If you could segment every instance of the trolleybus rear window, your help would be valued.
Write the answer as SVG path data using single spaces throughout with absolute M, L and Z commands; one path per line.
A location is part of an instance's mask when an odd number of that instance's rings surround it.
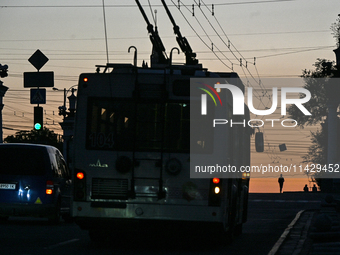
M 157 150 L 183 152 L 189 152 L 190 148 L 189 140 L 190 124 L 190 107 L 189 102 L 174 102 L 160 103 L 156 102 L 144 103 L 137 103 L 128 99 L 89 98 L 88 104 L 87 131 L 86 145 L 87 149 L 114 150 L 122 150 L 126 151 L 135 150 Z

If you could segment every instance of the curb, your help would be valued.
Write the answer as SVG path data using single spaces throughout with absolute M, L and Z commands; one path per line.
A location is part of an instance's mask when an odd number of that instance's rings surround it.
M 288 226 L 278 240 L 272 248 L 268 254 L 269 255 L 275 255 L 279 250 L 281 246 L 285 240 L 288 236 L 291 230 L 294 226 L 301 216 L 305 211 L 306 210 L 302 210 L 298 212 L 293 220 Z

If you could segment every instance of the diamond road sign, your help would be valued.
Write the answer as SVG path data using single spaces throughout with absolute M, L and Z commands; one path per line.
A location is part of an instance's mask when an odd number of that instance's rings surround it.
M 30 92 L 30 103 L 33 104 L 46 104 L 46 89 L 31 89 Z
M 47 63 L 49 59 L 38 49 L 28 60 L 38 71 Z

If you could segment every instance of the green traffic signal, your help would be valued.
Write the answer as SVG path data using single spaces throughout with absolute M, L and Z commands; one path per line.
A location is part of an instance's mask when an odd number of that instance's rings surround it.
M 37 130 L 41 130 L 43 127 L 43 108 L 38 106 L 34 107 L 34 129 Z
M 36 131 L 37 130 L 40 130 L 41 128 L 41 124 L 39 123 L 35 123 L 34 127 Z

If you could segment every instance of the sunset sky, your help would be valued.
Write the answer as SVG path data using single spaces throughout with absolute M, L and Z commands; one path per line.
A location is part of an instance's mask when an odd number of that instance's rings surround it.
M 256 0 L 252 1 L 220 0 L 190 0 L 178 1 L 166 0 L 167 4 L 181 30 L 182 35 L 187 38 L 200 63 L 211 71 L 236 71 L 246 86 L 251 86 L 262 96 L 264 101 L 268 100 L 267 88 L 271 94 L 271 88 L 276 84 L 266 83 L 265 77 L 278 78 L 291 78 L 300 76 L 303 69 L 312 69 L 317 58 L 336 60 L 333 51 L 336 42 L 331 34 L 330 25 L 336 21 L 340 12 L 340 2 L 336 0 Z M 33 106 L 29 101 L 29 89 L 23 87 L 23 72 L 36 71 L 27 59 L 39 48 L 50 60 L 40 71 L 54 71 L 56 92 L 47 87 L 47 103 L 44 107 L 46 120 L 45 126 L 58 133 L 62 132 L 58 123 L 63 119 L 58 114 L 58 106 L 63 104 L 63 90 L 77 84 L 79 74 L 85 72 L 94 72 L 96 64 L 103 64 L 107 63 L 102 4 L 102 0 L 85 0 L 81 1 L 67 0 L 54 1 L 50 0 L 1 0 L 0 5 L 0 21 L 1 27 L 0 50 L 0 63 L 9 65 L 9 76 L 1 80 L 9 89 L 4 97 L 3 122 L 5 137 L 19 130 L 31 130 L 33 126 Z M 109 62 L 132 63 L 134 54 L 127 52 L 130 45 L 138 48 L 138 66 L 144 60 L 148 62 L 151 49 L 145 22 L 134 1 L 105 0 L 105 10 L 107 27 Z M 283 129 L 285 128 L 264 129 L 266 147 L 265 152 L 261 154 L 255 152 L 252 138 L 252 164 L 300 164 L 302 156 L 306 154 L 309 143 L 309 132 L 318 127 Z M 159 1 L 150 0 L 151 8 L 146 0 L 140 0 L 151 23 L 155 24 L 152 15 L 157 11 L 155 19 L 167 53 L 174 47 L 178 47 L 173 33 L 172 25 Z M 260 179 L 253 179 L 251 186 L 251 192 L 278 192 L 277 175 L 273 174 Z M 301 190 L 309 179 L 303 175 L 296 181 L 286 179 L 284 190 Z M 173 54 L 173 62 L 184 63 L 184 55 Z M 278 145 L 283 143 L 287 144 L 287 151 L 279 152 Z M 279 113 L 271 118 L 281 118 Z M 239 62 L 242 57 L 242 68 Z

